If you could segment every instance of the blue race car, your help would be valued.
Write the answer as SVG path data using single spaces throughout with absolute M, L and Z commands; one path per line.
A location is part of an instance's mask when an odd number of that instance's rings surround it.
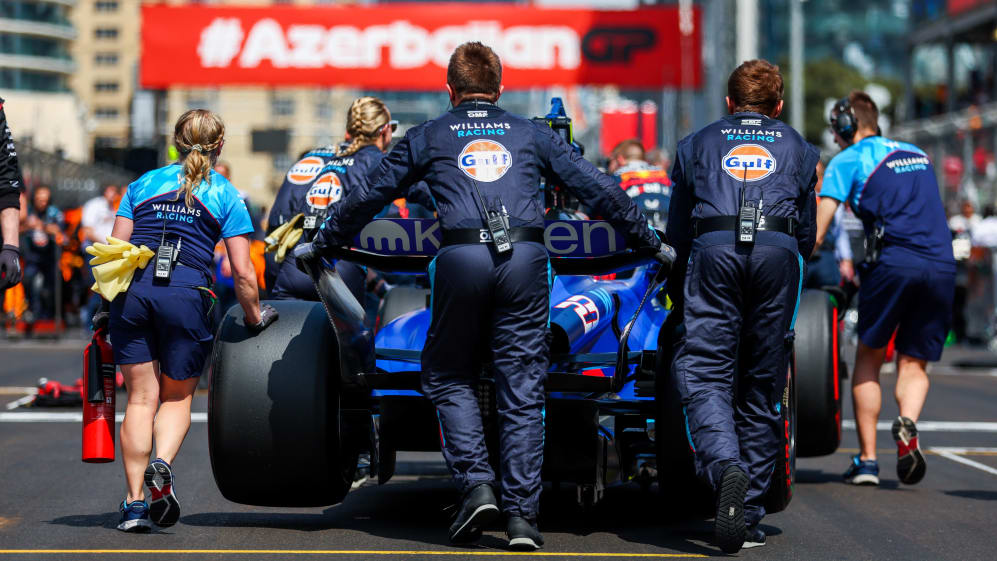
M 280 313 L 279 321 L 255 337 L 245 327 L 240 307 L 230 309 L 220 326 L 212 357 L 208 423 L 212 470 L 223 496 L 238 503 L 272 506 L 318 506 L 340 503 L 351 488 L 360 455 L 370 456 L 370 472 L 384 484 L 393 474 L 396 451 L 440 450 L 439 431 L 434 408 L 420 393 L 419 359 L 430 319 L 427 292 L 403 287 L 387 294 L 376 334 L 364 326 L 364 310 L 328 264 L 308 263 L 322 302 L 271 301 Z M 551 365 L 547 381 L 546 431 L 543 476 L 546 481 L 576 484 L 581 505 L 596 504 L 607 486 L 635 481 L 647 487 L 656 479 L 667 495 L 709 508 L 713 499 L 693 474 L 691 452 L 678 399 L 671 383 L 671 347 L 678 325 L 672 321 L 657 279 L 657 265 L 650 257 L 625 250 L 622 238 L 606 221 L 554 220 L 546 224 L 545 239 L 556 275 L 551 294 Z M 782 400 L 784 453 L 780 455 L 768 501 L 769 513 L 784 509 L 791 498 L 799 433 L 800 451 L 809 455 L 831 454 L 840 443 L 840 368 L 837 345 L 837 314 L 832 300 L 822 291 L 804 292 L 797 327 L 795 366 L 787 374 L 789 383 Z M 439 228 L 434 220 L 379 219 L 370 223 L 338 257 L 386 272 L 424 273 L 439 246 Z M 493 382 L 488 363 L 483 365 L 478 395 L 490 448 L 497 449 Z M 614 279 L 593 276 L 616 274 Z

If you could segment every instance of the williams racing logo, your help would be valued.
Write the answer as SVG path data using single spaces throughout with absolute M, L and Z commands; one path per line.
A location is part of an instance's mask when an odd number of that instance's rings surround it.
M 758 181 L 768 176 L 776 170 L 777 162 L 768 150 L 757 144 L 743 144 L 732 149 L 723 157 L 722 166 L 727 174 L 739 181 Z
M 309 156 L 302 159 L 292 166 L 287 175 L 287 180 L 292 183 L 298 185 L 304 185 L 309 183 L 317 176 L 324 166 L 323 160 L 317 156 Z
M 330 172 L 319 177 L 306 194 L 306 202 L 312 208 L 317 210 L 326 209 L 330 204 L 340 201 L 342 194 L 342 183 L 335 173 Z
M 458 166 L 467 176 L 478 181 L 487 182 L 493 182 L 501 178 L 511 166 L 512 160 L 510 152 L 500 143 L 490 140 L 475 140 L 466 145 L 458 157 Z

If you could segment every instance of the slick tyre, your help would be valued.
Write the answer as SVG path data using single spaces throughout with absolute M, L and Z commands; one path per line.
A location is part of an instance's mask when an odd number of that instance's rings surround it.
M 780 428 L 779 451 L 776 458 L 769 490 L 765 497 L 765 509 L 768 514 L 779 512 L 785 509 L 792 499 L 795 480 L 796 460 L 797 450 L 796 445 L 797 423 L 797 388 L 795 380 L 795 368 L 791 366 L 788 370 L 787 381 L 780 404 Z
M 666 507 L 665 512 L 674 518 L 704 518 L 711 515 L 714 504 L 713 491 L 695 474 L 694 453 L 688 437 L 685 417 L 674 377 L 675 373 L 672 367 L 673 343 L 665 331 L 670 326 L 667 322 L 662 328 L 656 358 L 655 400 L 656 432 L 655 440 L 659 487 L 659 491 Z M 674 505 L 684 505 L 682 509 L 676 509 Z
M 208 417 L 208 431 L 210 459 L 215 480 L 223 496 L 234 502 L 251 505 L 293 507 L 324 506 L 340 502 L 350 489 L 357 463 L 357 452 L 345 450 L 340 433 L 341 424 L 338 360 L 335 354 L 334 335 L 321 303 L 300 301 L 270 301 L 279 313 L 279 320 L 255 336 L 247 329 L 239 305 L 231 308 L 221 322 L 212 353 Z
M 426 309 L 428 300 L 429 290 L 410 286 L 395 286 L 385 296 L 379 307 L 376 325 L 377 330 L 399 317 L 410 312 Z
M 797 369 L 796 376 L 797 390 L 800 402 L 798 424 L 799 454 L 804 457 L 820 456 L 835 453 L 841 441 L 841 402 L 840 381 L 841 377 L 837 311 L 828 294 L 820 290 L 806 290 L 802 295 L 797 319 L 794 349 Z

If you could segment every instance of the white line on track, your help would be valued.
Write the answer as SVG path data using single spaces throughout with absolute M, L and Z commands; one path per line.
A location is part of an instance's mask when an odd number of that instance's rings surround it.
M 997 433 L 997 422 L 958 422 L 936 421 L 918 421 L 916 424 L 918 432 L 974 432 Z M 877 421 L 877 430 L 882 431 L 889 431 L 892 427 L 892 421 Z M 848 430 L 855 430 L 856 426 L 854 420 L 842 420 L 842 428 Z
M 0 422 L 45 423 L 43 422 L 58 423 L 70 423 L 74 422 L 78 423 L 82 422 L 82 412 L 35 412 L 0 412 Z M 197 423 L 203 423 L 207 421 L 207 412 L 193 412 L 191 415 L 191 421 Z M 115 417 L 116 422 L 121 422 L 124 417 L 124 413 L 117 413 Z
M 964 457 L 958 454 L 965 453 L 966 448 L 930 447 L 929 451 L 945 458 L 980 470 L 997 476 L 997 469 L 979 462 Z

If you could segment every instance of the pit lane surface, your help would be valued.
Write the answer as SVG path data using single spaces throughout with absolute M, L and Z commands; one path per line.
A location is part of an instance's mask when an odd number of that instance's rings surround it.
M 80 374 L 82 343 L 25 344 L 0 342 L 0 556 L 15 559 L 227 559 L 297 559 L 324 556 L 334 559 L 457 559 L 506 558 L 502 528 L 487 532 L 477 548 L 455 548 L 446 543 L 447 506 L 456 501 L 439 454 L 400 454 L 398 475 L 386 487 L 370 483 L 350 493 L 343 504 L 329 508 L 301 509 L 256 508 L 230 503 L 220 496 L 211 475 L 205 422 L 206 398 L 202 393 L 194 401 L 195 421 L 176 465 L 179 493 L 184 509 L 178 525 L 147 535 L 128 535 L 113 530 L 125 485 L 120 463 L 95 465 L 80 463 L 80 424 L 72 418 L 79 409 L 6 409 L 4 405 L 24 395 L 17 388 L 33 386 L 40 375 L 71 384 Z M 881 417 L 887 428 L 879 432 L 882 485 L 878 489 L 851 487 L 840 483 L 840 475 L 858 444 L 853 430 L 846 430 L 841 450 L 832 456 L 799 460 L 795 497 L 787 511 L 766 518 L 762 525 L 770 537 L 765 548 L 742 551 L 740 557 L 763 559 L 994 559 L 994 519 L 997 507 L 997 374 L 974 354 L 947 350 L 944 363 L 935 367 L 929 399 L 922 417 L 922 446 L 946 448 L 928 456 L 929 470 L 924 483 L 911 487 L 899 485 L 894 472 L 895 452 L 887 426 L 897 410 L 892 401 L 893 376 L 883 375 L 885 404 Z M 709 542 L 712 525 L 709 520 L 670 521 L 687 506 L 668 501 L 668 490 L 645 493 L 635 485 L 607 490 L 605 501 L 590 513 L 575 507 L 573 486 L 544 490 L 540 524 L 547 543 L 541 554 L 556 558 L 690 558 L 721 555 Z M 52 421 L 26 420 L 25 413 L 57 414 Z M 119 394 L 118 413 L 123 411 L 124 394 Z M 997 362 L 997 357 L 982 356 L 984 362 Z M 938 421 L 930 432 L 925 421 Z

